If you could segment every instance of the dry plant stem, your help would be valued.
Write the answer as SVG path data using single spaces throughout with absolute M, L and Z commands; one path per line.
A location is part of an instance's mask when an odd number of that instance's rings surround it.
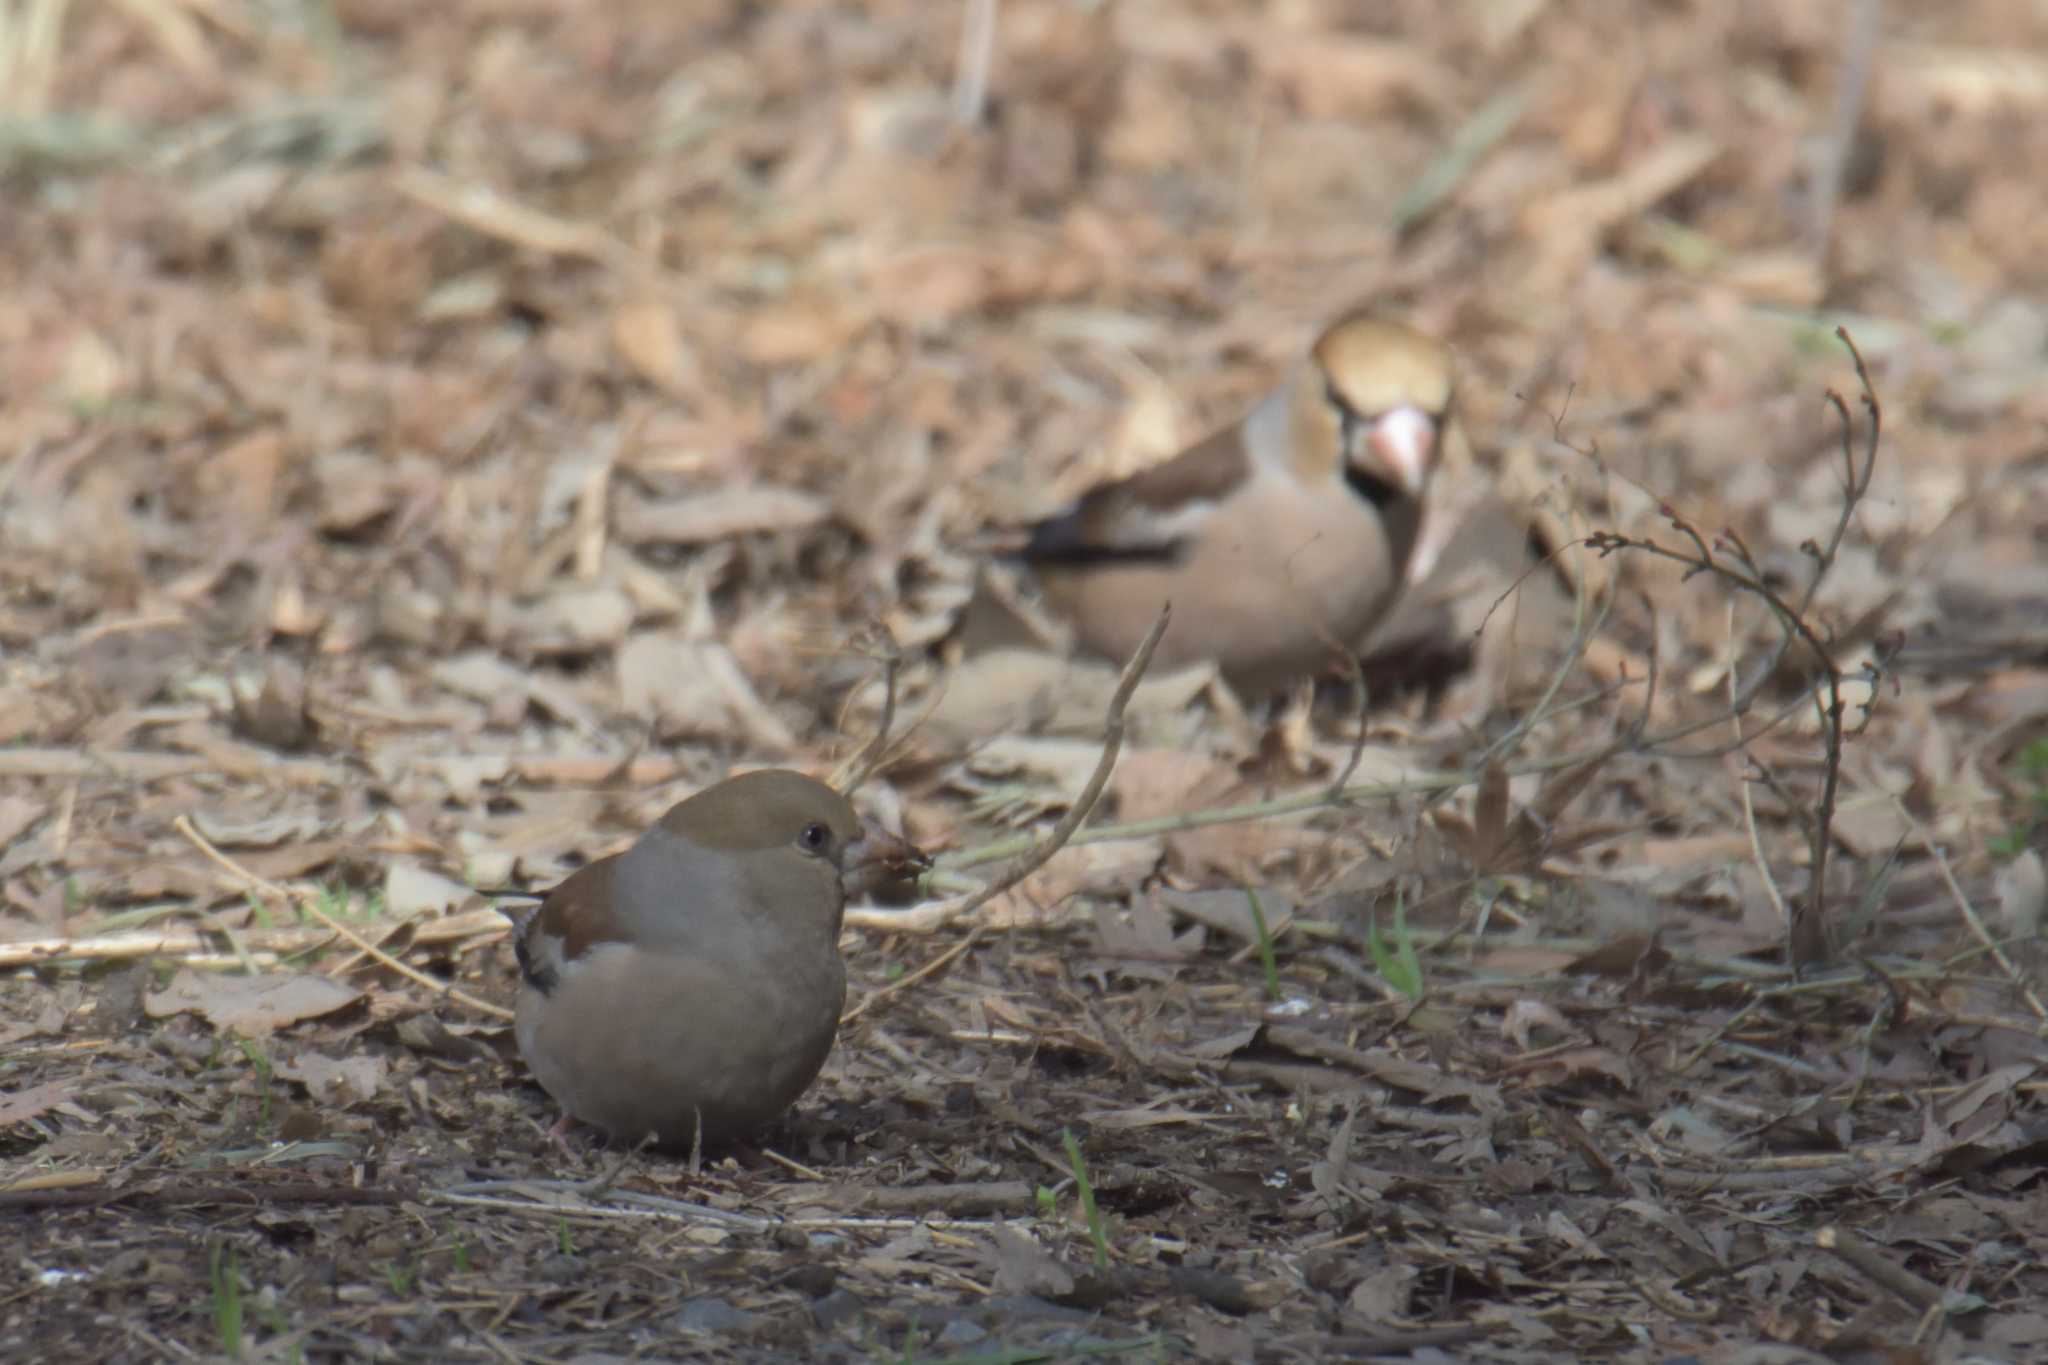
M 1781 923 L 1789 924 L 1789 912 L 1763 850 L 1749 781 L 1743 779 L 1738 785 L 1740 800 L 1750 851 L 1768 898 L 1776 911 Z M 1741 712 L 1734 710 L 1740 650 L 1734 624 L 1735 605 L 1732 599 L 1727 605 L 1727 630 L 1730 654 L 1727 677 L 1730 709 L 1728 718 L 1738 752 L 1744 743 Z
M 431 210 L 491 238 L 550 254 L 588 260 L 627 276 L 657 281 L 666 276 L 658 264 L 601 228 L 531 207 L 483 184 L 414 167 L 400 171 L 391 182 L 396 190 Z
M 1771 587 L 1740 536 L 1725 529 L 1710 543 L 1668 502 L 1660 502 L 1660 512 L 1690 547 L 1678 550 L 1649 539 L 1596 531 L 1587 542 L 1602 555 L 1627 548 L 1685 565 L 1691 573 L 1707 573 L 1764 603 L 1778 621 L 1782 637 L 1765 665 L 1731 697 L 1729 715 L 1742 716 L 1797 642 L 1810 652 L 1818 681 L 1801 700 L 1815 706 L 1823 738 L 1822 784 L 1811 827 L 1808 891 L 1797 911 L 1788 916 L 1787 960 L 1795 969 L 1823 958 L 1828 953 L 1827 870 L 1833 820 L 1839 789 L 1846 705 L 1843 689 L 1847 676 L 1807 617 L 1873 478 L 1882 432 L 1882 408 L 1864 360 L 1845 327 L 1835 331 L 1853 359 L 1869 424 L 1862 460 L 1858 461 L 1853 418 L 1842 395 L 1830 389 L 1825 399 L 1839 416 L 1844 477 L 1842 511 L 1825 546 L 1809 541 L 1800 547 L 1814 566 L 1796 606 Z M 1655 750 L 1721 722 L 1718 717 L 1682 726 L 1642 741 L 1644 750 Z
M 902 653 L 890 638 L 888 652 L 882 656 L 884 689 L 883 707 L 875 732 L 864 746 L 839 767 L 830 784 L 844 794 L 850 795 L 874 775 L 886 756 L 897 704 L 898 679 L 902 663 Z
M 81 784 L 77 779 L 66 784 L 59 806 L 58 815 L 51 834 L 54 858 L 63 860 L 68 853 L 79 791 Z
M 1918 1276 L 1886 1257 L 1880 1249 L 1845 1229 L 1831 1225 L 1814 1234 L 1816 1243 L 1918 1311 L 1937 1309 L 1945 1297 L 1941 1287 Z
M 318 919 L 325 927 L 385 967 L 443 997 L 496 1019 L 511 1020 L 513 1012 L 465 993 L 450 983 L 439 981 L 392 956 L 323 911 L 312 893 L 290 889 L 254 874 L 219 851 L 194 828 L 188 816 L 181 814 L 173 822 L 174 828 L 212 862 L 242 881 L 248 889 L 284 902 L 294 902 Z
M 1765 583 L 1741 540 L 1727 532 L 1724 547 L 1738 563 L 1731 567 L 1666 500 L 1658 503 L 1673 527 L 1691 543 L 1690 551 L 1674 550 L 1658 542 L 1596 531 L 1584 541 L 1602 555 L 1629 548 L 1685 565 L 1695 573 L 1708 572 L 1764 602 L 1778 620 L 1783 633 L 1776 648 L 1738 692 L 1739 709 L 1746 714 L 1759 692 L 1773 677 L 1794 643 L 1805 643 L 1825 675 L 1833 666 L 1829 651 L 1805 620 L 1873 478 L 1882 431 L 1882 409 L 1862 356 L 1844 327 L 1835 332 L 1852 356 L 1870 423 L 1860 468 L 1854 444 L 1854 425 L 1844 398 L 1830 389 L 1825 400 L 1838 414 L 1845 476 L 1842 511 L 1825 545 L 1808 542 L 1800 547 L 1813 561 L 1813 571 L 1796 607 Z M 1661 748 L 1721 724 L 1722 716 L 1682 724 L 1643 739 L 1644 747 Z M 1805 705 L 1810 698 L 1804 693 L 1749 737 L 1753 740 Z M 1671 754 L 1679 758 L 1720 756 L 1724 749 Z M 1814 693 L 1826 690 L 1826 676 Z M 1558 441 L 1571 448 L 1559 432 Z
M 108 962 L 148 957 L 173 959 L 189 965 L 213 966 L 241 960 L 234 956 L 217 953 L 200 933 L 189 929 L 159 932 L 144 931 L 102 934 L 80 939 L 64 938 L 34 939 L 0 945 L 0 969 L 57 961 Z M 262 963 L 275 961 L 279 955 L 310 952 L 333 942 L 336 935 L 324 929 L 239 930 L 249 959 Z
M 1455 771 L 1423 774 L 1404 782 L 1363 784 L 1334 792 L 1324 787 L 1271 800 L 1192 811 L 1140 821 L 1098 826 L 1076 834 L 1069 842 L 1077 846 L 1101 842 L 1143 838 L 1220 825 L 1300 815 L 1356 802 L 1438 792 L 1472 784 L 1477 779 L 1474 773 Z M 944 861 L 943 870 L 953 872 L 1001 860 L 1031 846 L 1033 836 L 1025 835 L 993 842 Z M 1580 754 L 1561 759 L 1550 759 L 1509 767 L 1510 775 L 1567 767 L 1583 760 Z
M 1530 732 L 1559 709 L 1556 698 L 1566 678 L 1583 657 L 1592 640 L 1604 626 L 1614 599 L 1611 593 L 1601 602 L 1598 614 L 1589 626 L 1586 619 L 1588 589 L 1580 575 L 1574 601 L 1574 631 L 1570 646 L 1549 679 L 1543 694 L 1529 711 L 1475 759 L 1469 771 L 1476 773 L 1483 772 L 1488 764 L 1513 751 Z M 1506 599 L 1505 592 L 1489 609 L 1480 629 Z M 1610 745 L 1603 751 L 1586 757 L 1586 761 L 1615 752 L 1617 746 Z M 1448 787 L 1437 791 L 1438 800 L 1448 796 L 1457 787 Z M 1650 692 L 1655 693 L 1654 656 Z
M 1369 733 L 1368 727 L 1371 699 L 1362 661 L 1355 650 L 1345 649 L 1339 651 L 1339 657 L 1348 667 L 1357 704 L 1356 726 L 1357 730 L 1344 767 L 1328 789 L 1329 796 L 1338 797 L 1355 774 L 1362 761 Z
M 975 925 L 959 943 L 913 972 L 869 994 L 841 1016 L 840 1027 L 845 1027 L 877 1004 L 937 974 L 968 951 L 980 939 L 982 929 Z
M 822 1172 L 813 1167 L 805 1165 L 769 1148 L 760 1148 L 760 1155 L 764 1158 L 800 1177 L 807 1181 L 818 1183 L 826 1183 L 829 1178 Z
M 1908 811 L 1901 799 L 1895 795 L 1893 799 L 1894 806 L 1935 863 L 1967 926 L 2038 1020 L 2048 1023 L 2048 1009 L 1989 931 L 1961 887 L 1947 858 L 1924 825 Z
M 50 778 L 74 780 L 94 778 L 133 783 L 156 782 L 214 772 L 220 767 L 219 760 L 201 755 L 145 751 L 19 748 L 0 751 L 0 777 Z M 347 765 L 318 759 L 272 757 L 266 770 L 294 787 L 318 787 L 344 784 L 348 778 Z
M 1097 804 L 1112 772 L 1122 744 L 1124 729 L 1124 712 L 1171 619 L 1171 604 L 1162 606 L 1160 614 L 1124 668 L 1107 707 L 1103 747 L 1096 766 L 1084 788 L 1046 838 L 1027 848 L 1001 875 L 954 906 L 943 907 L 947 920 L 967 915 L 1037 871 L 1071 840 Z

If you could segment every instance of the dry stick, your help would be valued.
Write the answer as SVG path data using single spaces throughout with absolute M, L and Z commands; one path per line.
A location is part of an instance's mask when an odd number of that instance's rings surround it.
M 81 780 L 75 779 L 66 784 L 59 806 L 58 815 L 50 835 L 51 862 L 67 861 Z
M 1654 604 L 1645 593 L 1643 602 L 1651 620 L 1650 642 L 1643 705 L 1628 735 L 1630 744 L 1639 748 L 1654 712 L 1656 691 L 1661 673 L 1661 641 L 1657 630 Z
M 916 1228 L 986 1230 L 995 1224 L 986 1220 L 930 1218 L 928 1208 L 908 1217 L 811 1216 L 791 1217 L 757 1215 L 630 1189 L 607 1190 L 608 1204 L 589 1203 L 577 1182 L 548 1179 L 476 1181 L 417 1191 L 421 1201 L 482 1208 L 518 1214 L 571 1217 L 592 1220 L 657 1220 L 720 1223 L 756 1231 L 787 1227 L 860 1231 L 906 1230 Z M 941 1205 L 954 1186 L 930 1190 Z M 882 1204 L 907 1204 L 907 1200 L 883 1198 Z
M 1825 737 L 1825 759 L 1821 773 L 1821 804 L 1812 827 L 1812 874 L 1801 916 L 1794 920 L 1785 958 L 1794 969 L 1827 955 L 1827 854 L 1833 842 L 1835 802 L 1841 791 L 1841 669 L 1830 654 L 1817 651 L 1827 678 L 1827 707 L 1814 703 L 1821 712 L 1821 732 Z M 1816 563 L 1797 610 L 1801 623 L 1821 588 L 1821 580 L 1833 566 L 1837 549 L 1878 466 L 1878 438 L 1884 429 L 1884 409 L 1870 380 L 1870 371 L 1845 326 L 1834 329 L 1855 362 L 1855 374 L 1864 386 L 1864 411 L 1870 412 L 1870 455 L 1860 476 L 1855 468 L 1855 424 L 1849 415 L 1849 405 L 1831 388 L 1826 396 L 1841 418 L 1841 462 L 1843 466 L 1843 509 L 1825 551 L 1811 551 Z M 1870 712 L 1865 711 L 1863 724 L 1870 724 Z
M 146 957 L 176 959 L 188 965 L 210 966 L 243 960 L 234 955 L 215 952 L 207 939 L 194 930 L 110 932 L 83 938 L 46 938 L 0 944 L 0 969 L 57 961 L 106 962 Z M 278 955 L 308 952 L 334 942 L 335 935 L 323 929 L 240 930 L 249 961 L 275 960 Z
M 979 940 L 982 931 L 980 926 L 974 926 L 958 944 L 911 973 L 869 994 L 841 1016 L 840 1025 L 842 1029 L 877 1004 L 936 974 L 963 955 Z
M 1895 794 L 1892 799 L 1894 805 L 1935 863 L 1969 929 L 2025 1001 L 2038 1019 L 2048 1022 L 2048 1010 L 1986 927 L 1957 880 L 1949 861 L 1922 822 L 1909 811 L 1900 797 Z
M 17 777 L 69 779 L 99 778 L 142 783 L 162 781 L 218 771 L 218 761 L 204 756 L 153 751 L 18 748 L 0 751 L 0 778 Z M 274 758 L 267 760 L 265 771 L 297 787 L 344 783 L 349 773 L 345 764 L 318 759 Z
M 1789 925 L 1790 915 L 1761 845 L 1750 782 L 1745 777 L 1738 786 L 1744 822 L 1751 853 L 1767 895 L 1783 924 Z M 1732 598 L 1727 605 L 1727 628 L 1730 652 L 1727 681 L 1731 709 L 1735 699 L 1740 649 L 1734 626 L 1735 604 Z M 1732 710 L 1728 717 L 1738 750 L 1743 743 L 1741 714 Z
M 1555 700 L 1566 678 L 1577 666 L 1594 638 L 1604 626 L 1613 604 L 1615 594 L 1609 593 L 1601 603 L 1597 617 L 1589 624 L 1586 619 L 1587 589 L 1581 574 L 1574 597 L 1574 629 L 1570 646 L 1552 674 L 1543 694 L 1529 712 L 1479 755 L 1468 770 L 1474 773 L 1483 772 L 1488 765 L 1514 749 L 1533 728 L 1561 710 Z M 1618 751 L 1617 745 L 1611 744 L 1603 750 L 1586 756 L 1582 761 L 1609 756 Z M 1481 630 L 1508 595 L 1504 593 L 1489 609 L 1486 619 L 1482 619 Z M 1445 788 L 1436 793 L 1440 799 L 1455 788 Z M 1651 689 L 1654 693 L 1654 654 Z
M 321 909 L 313 893 L 292 889 L 262 878 L 220 852 L 194 828 L 188 816 L 180 813 L 172 826 L 208 859 L 242 881 L 250 889 L 286 902 L 295 902 L 368 957 L 400 975 L 470 1009 L 503 1020 L 513 1019 L 513 1012 L 470 995 L 450 983 L 437 980 L 390 955 Z
M 1097 804 L 1115 765 L 1123 741 L 1125 708 L 1145 672 L 1171 618 L 1171 604 L 1163 604 L 1158 617 L 1124 668 L 1106 709 L 1103 749 L 1088 782 L 1051 833 L 1021 854 L 1000 876 L 954 905 L 938 907 L 944 923 L 972 912 L 1037 871 L 1071 840 Z
M 1903 1300 L 1915 1310 L 1926 1311 L 1939 1307 L 1944 1302 L 1944 1292 L 1940 1286 L 1921 1278 L 1890 1259 L 1878 1247 L 1837 1225 L 1828 1225 L 1815 1234 L 1815 1244 L 1828 1251 L 1881 1287 Z
M 1075 834 L 1069 842 L 1076 846 L 1174 833 L 1221 825 L 1303 814 L 1347 803 L 1427 793 L 1472 784 L 1475 776 L 1462 770 L 1422 774 L 1407 781 L 1356 785 L 1333 795 L 1325 787 L 1276 799 L 1178 813 L 1144 820 L 1098 826 Z M 950 872 L 998 861 L 1030 847 L 1034 837 L 1022 835 L 978 847 L 943 862 L 943 868 Z M 1509 768 L 1511 775 L 1570 766 L 1568 761 L 1544 760 Z
M 439 214 L 486 237 L 510 242 L 548 254 L 588 260 L 620 273 L 659 281 L 667 277 L 656 262 L 599 226 L 547 212 L 507 196 L 477 181 L 467 180 L 415 167 L 400 172 L 392 181 L 400 193 Z

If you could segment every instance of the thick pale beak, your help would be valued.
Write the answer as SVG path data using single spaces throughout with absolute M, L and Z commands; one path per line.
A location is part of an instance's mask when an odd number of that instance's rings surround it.
M 845 847 L 842 880 L 850 902 L 877 896 L 885 899 L 897 899 L 910 894 L 918 877 L 931 866 L 931 858 L 902 837 L 869 825 L 860 837 Z
M 1436 458 L 1438 428 L 1435 420 L 1418 408 L 1404 405 L 1387 411 L 1372 424 L 1367 435 L 1366 445 L 1378 463 L 1409 495 L 1419 497 L 1425 489 Z

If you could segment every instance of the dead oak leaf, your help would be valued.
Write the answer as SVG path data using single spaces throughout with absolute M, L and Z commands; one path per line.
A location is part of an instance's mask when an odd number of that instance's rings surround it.
M 362 992 L 317 974 L 224 976 L 181 968 L 162 991 L 144 994 L 144 1008 L 153 1019 L 185 1012 L 201 1013 L 215 1028 L 249 1036 L 262 1036 L 297 1021 L 329 1014 L 359 999 Z

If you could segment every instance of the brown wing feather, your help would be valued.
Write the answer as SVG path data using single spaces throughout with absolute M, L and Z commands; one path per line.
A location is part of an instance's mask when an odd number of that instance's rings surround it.
M 622 940 L 622 927 L 612 908 L 616 855 L 595 861 L 572 874 L 551 891 L 526 924 L 514 947 L 524 977 L 545 994 L 555 985 L 553 967 L 539 947 L 538 939 L 551 938 L 559 942 L 561 961 L 575 960 L 597 942 Z
M 1221 430 L 1166 461 L 1090 491 L 1070 512 L 1038 524 L 1023 552 L 1032 561 L 1166 557 L 1174 554 L 1179 537 L 1162 529 L 1161 520 L 1191 503 L 1219 502 L 1244 483 L 1252 470 L 1239 425 Z

